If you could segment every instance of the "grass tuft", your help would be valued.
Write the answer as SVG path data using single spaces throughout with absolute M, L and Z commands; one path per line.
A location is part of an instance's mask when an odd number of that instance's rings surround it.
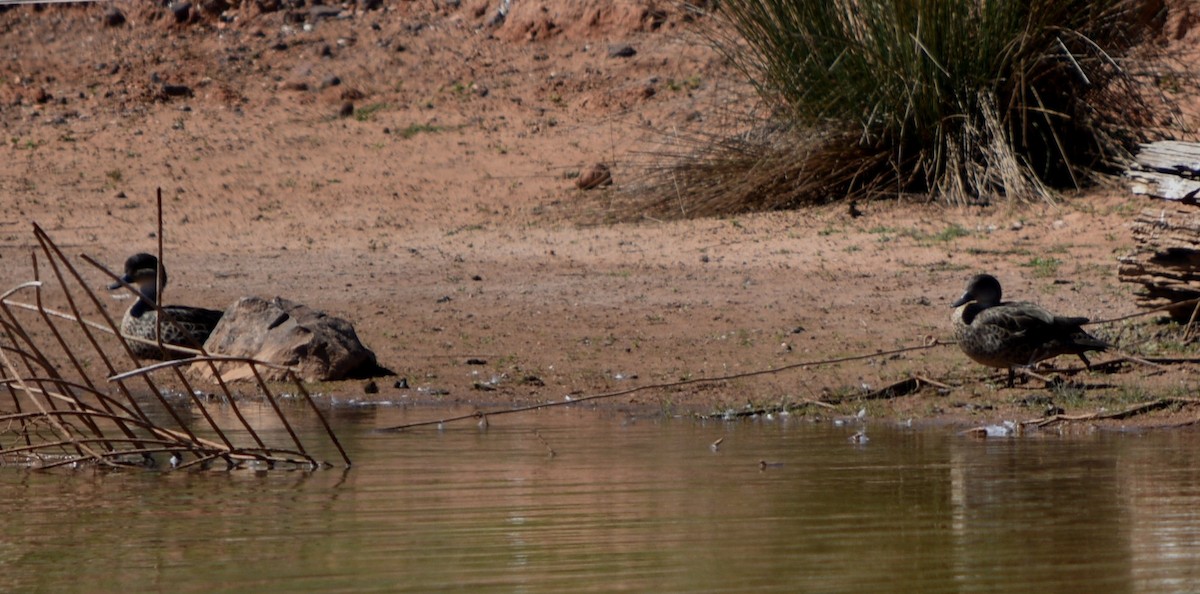
M 951 204 L 985 202 L 997 197 L 1025 201 L 1051 198 L 1055 188 L 1085 186 L 1099 174 L 1122 169 L 1138 143 L 1161 137 L 1162 126 L 1177 113 L 1171 101 L 1156 89 L 1147 73 L 1163 74 L 1137 64 L 1153 49 L 1147 42 L 1160 31 L 1163 16 L 1151 0 L 1032 0 L 1021 2 L 967 0 L 725 0 L 718 6 L 731 27 L 713 37 L 719 49 L 748 77 L 772 115 L 738 134 L 702 133 L 687 139 L 652 172 L 651 199 L 642 206 L 660 216 L 700 216 L 779 208 L 910 192 L 929 193 Z

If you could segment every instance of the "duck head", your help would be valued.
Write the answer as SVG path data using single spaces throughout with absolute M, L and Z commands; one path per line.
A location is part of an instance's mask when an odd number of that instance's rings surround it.
M 982 308 L 992 307 L 1001 303 L 1002 290 L 999 281 L 993 276 L 989 274 L 978 274 L 971 278 L 963 295 L 950 306 L 958 307 L 970 302 L 975 302 Z
M 157 282 L 157 277 L 159 270 L 159 260 L 154 256 L 147 253 L 138 253 L 128 258 L 125 262 L 123 275 L 121 281 L 136 286 L 143 297 L 134 307 L 137 311 L 132 313 L 136 316 L 146 310 L 151 308 L 156 299 L 158 287 Z M 107 286 L 109 290 L 115 290 L 123 287 L 120 281 Z M 162 286 L 167 285 L 167 274 L 164 266 L 162 272 Z

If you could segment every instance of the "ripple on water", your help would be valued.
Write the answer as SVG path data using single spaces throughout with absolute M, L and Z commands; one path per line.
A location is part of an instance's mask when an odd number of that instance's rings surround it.
M 614 413 L 560 410 L 492 418 L 487 430 L 465 423 L 392 434 L 371 429 L 446 414 L 444 410 L 391 407 L 332 416 L 356 466 L 348 471 L 177 474 L 80 472 L 37 473 L 0 468 L 0 494 L 7 506 L 0 546 L 0 590 L 70 592 L 173 591 L 482 591 L 847 592 L 880 591 L 1186 591 L 1200 581 L 1200 446 L 1196 432 L 977 440 L 942 429 L 897 428 L 882 423 L 728 422 L 628 418 Z M 850 441 L 860 431 L 870 440 Z

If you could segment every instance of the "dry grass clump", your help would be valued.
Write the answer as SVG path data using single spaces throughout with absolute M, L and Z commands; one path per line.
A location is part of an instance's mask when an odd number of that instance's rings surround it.
M 984 201 L 999 197 L 1017 200 L 1050 199 L 1054 188 L 1079 187 L 1123 166 L 1138 143 L 1160 137 L 1176 112 L 1170 100 L 1155 87 L 1150 42 L 1162 27 L 1163 7 L 1157 0 L 1031 0 L 1023 3 L 974 0 L 728 0 L 719 4 L 730 33 L 713 37 L 721 51 L 746 74 L 773 115 L 754 124 L 755 132 L 731 134 L 710 131 L 690 136 L 659 154 L 646 210 L 663 216 L 696 216 L 785 207 L 902 192 L 927 192 L 951 204 Z

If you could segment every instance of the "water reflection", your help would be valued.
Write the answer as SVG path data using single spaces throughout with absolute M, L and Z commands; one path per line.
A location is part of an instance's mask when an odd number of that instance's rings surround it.
M 7 501 L 0 543 L 0 589 L 16 591 L 434 591 L 456 589 L 511 592 L 613 591 L 728 592 L 1191 591 L 1200 583 L 1200 471 L 1197 433 L 1183 432 L 980 441 L 939 429 L 903 429 L 871 424 L 869 444 L 853 444 L 847 438 L 860 429 L 805 421 L 709 423 L 664 419 L 635 419 L 599 412 L 557 411 L 494 420 L 486 432 L 469 424 L 398 434 L 375 433 L 370 428 L 437 416 L 427 411 L 382 410 L 333 415 L 356 466 L 348 472 L 198 473 L 36 473 L 0 468 L 0 497 Z

